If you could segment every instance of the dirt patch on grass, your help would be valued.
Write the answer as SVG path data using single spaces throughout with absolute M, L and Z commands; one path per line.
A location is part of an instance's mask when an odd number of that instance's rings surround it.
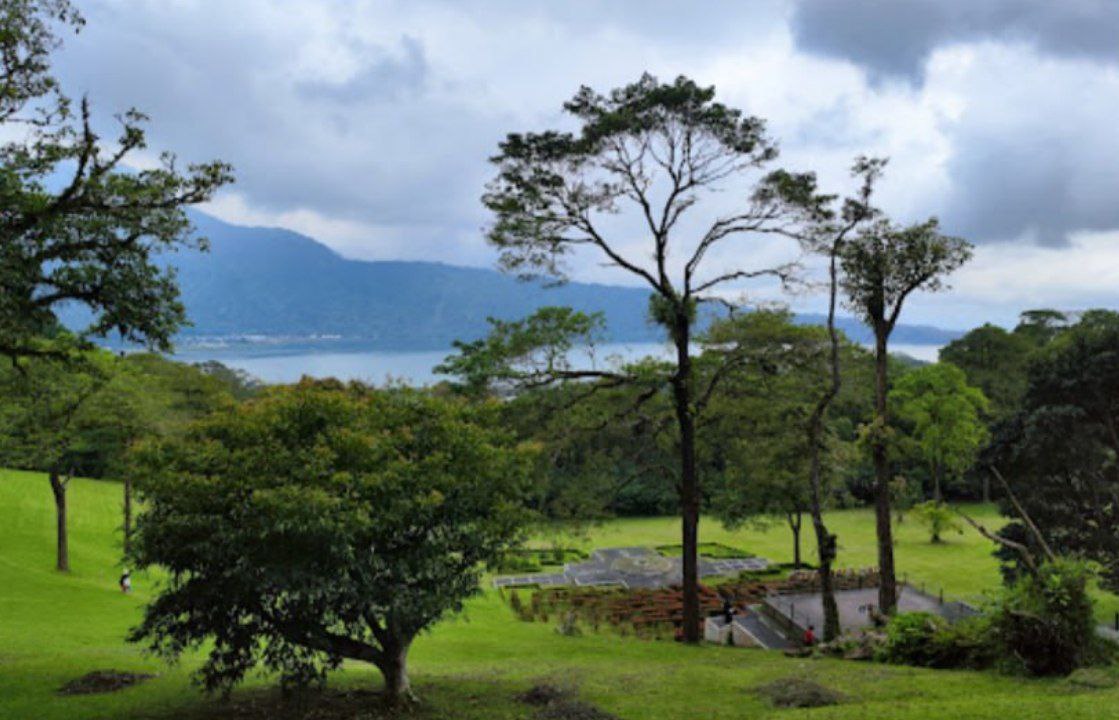
M 536 720 L 617 720 L 617 716 L 608 713 L 591 704 L 577 699 L 572 691 L 547 684 L 537 684 L 525 692 L 516 696 L 517 701 L 537 708 L 535 715 Z
M 125 672 L 113 670 L 96 670 L 69 682 L 57 691 L 61 695 L 80 695 L 116 692 L 154 677 L 154 675 L 141 673 Z
M 843 694 L 812 681 L 800 678 L 791 677 L 776 680 L 756 688 L 756 692 L 767 700 L 774 706 L 780 708 L 807 708 L 828 706 L 838 704 L 846 698 Z
M 519 694 L 514 698 L 519 702 L 536 707 L 545 706 L 553 702 L 570 698 L 571 692 L 552 685 L 546 684 L 538 684 L 533 686 L 528 690 Z

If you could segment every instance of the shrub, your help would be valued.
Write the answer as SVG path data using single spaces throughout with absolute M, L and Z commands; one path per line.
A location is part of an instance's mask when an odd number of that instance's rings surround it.
M 1102 661 L 1112 649 L 1096 635 L 1092 600 L 1088 593 L 1091 571 L 1084 562 L 1066 559 L 1042 564 L 1036 575 L 1024 572 L 1013 585 L 1005 591 L 992 612 L 992 626 L 1005 658 L 1014 658 L 1026 672 L 1035 675 L 1067 675 L 1079 667 Z
M 953 531 L 959 534 L 963 534 L 963 527 L 955 517 L 951 508 L 946 504 L 936 501 L 928 501 L 915 506 L 911 512 L 917 520 L 927 528 L 930 534 L 930 543 L 941 543 L 943 534 L 949 531 Z
M 928 613 L 902 613 L 892 619 L 886 629 L 886 641 L 880 652 L 882 660 L 892 663 L 937 668 L 983 668 L 992 665 L 995 655 L 995 649 L 988 622 L 982 618 L 971 618 L 953 624 L 941 617 Z

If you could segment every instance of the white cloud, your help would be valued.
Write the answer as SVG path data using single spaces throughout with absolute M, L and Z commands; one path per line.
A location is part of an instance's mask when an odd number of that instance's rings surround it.
M 921 78 L 884 76 L 857 56 L 821 57 L 808 48 L 786 2 L 693 4 L 686 12 L 669 0 L 626 3 L 408 0 L 325 0 L 314 2 L 251 0 L 90 0 L 83 7 L 91 23 L 60 55 L 59 71 L 71 93 L 89 92 L 101 118 L 134 104 L 152 114 L 152 148 L 177 150 L 188 160 L 227 159 L 237 167 L 238 184 L 208 208 L 223 219 L 254 224 L 277 224 L 319 238 L 350 257 L 411 258 L 490 266 L 494 257 L 479 232 L 488 219 L 478 200 L 491 171 L 486 160 L 506 132 L 562 125 L 561 104 L 583 83 L 606 91 L 650 71 L 666 79 L 682 73 L 717 86 L 722 100 L 768 119 L 791 169 L 817 169 L 826 188 L 846 189 L 846 168 L 857 153 L 888 155 L 892 160 L 880 194 L 881 205 L 904 221 L 942 214 L 948 229 L 975 241 L 1016 240 L 982 248 L 951 294 L 914 299 L 910 319 L 962 327 L 992 316 L 1006 322 L 1024 305 L 1115 305 L 1115 299 L 1077 276 L 1077 266 L 1110 278 L 1119 260 L 1105 239 L 1119 224 L 1119 138 L 1113 131 L 1119 105 L 1119 72 L 1103 50 L 1072 52 L 1068 34 L 1037 43 L 1030 14 L 1009 33 L 941 33 L 920 49 Z M 749 266 L 771 265 L 796 253 L 787 244 L 766 240 L 749 246 Z M 590 255 L 576 261 L 576 277 L 605 282 L 628 280 Z M 893 16 L 888 27 L 870 18 L 859 32 L 906 33 L 913 18 Z M 1056 244 L 1069 231 L 1082 231 L 1069 247 L 1042 251 L 1021 241 L 1033 238 Z M 621 227 L 630 249 L 643 252 L 643 241 L 634 229 Z M 1041 258 L 1061 273 L 1026 272 Z M 1007 266 L 1030 280 L 1012 282 Z M 774 288 L 753 288 L 768 297 Z

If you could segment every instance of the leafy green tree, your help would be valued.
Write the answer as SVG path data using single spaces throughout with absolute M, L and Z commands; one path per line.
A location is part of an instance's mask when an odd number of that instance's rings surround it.
M 1057 554 L 1079 555 L 1100 564 L 1102 584 L 1113 590 L 1119 589 L 1119 471 L 1116 461 L 1119 449 L 1119 313 L 1095 309 L 1088 312 L 1035 355 L 1029 367 L 1029 379 L 1020 412 L 996 426 L 990 446 L 983 452 L 982 461 L 1000 471 L 1018 500 Z M 999 534 L 1030 545 L 1038 555 L 1037 543 L 1020 523 L 1013 523 Z M 1007 497 L 999 501 L 1003 514 L 1016 519 L 1020 514 Z M 1000 551 L 999 555 L 1008 560 L 1010 553 Z
M 412 698 L 405 662 L 413 639 L 476 593 L 484 566 L 499 559 L 521 536 L 527 516 L 522 501 L 528 488 L 533 453 L 496 426 L 494 402 L 479 406 L 412 390 L 375 391 L 359 384 L 305 381 L 295 386 L 270 389 L 258 398 L 194 424 L 185 437 L 150 444 L 138 451 L 147 473 L 141 485 L 144 504 L 138 519 L 131 557 L 137 567 L 161 566 L 169 579 L 129 638 L 171 659 L 190 648 L 209 648 L 200 673 L 206 689 L 229 689 L 257 664 L 279 673 L 287 684 L 320 680 L 347 659 L 372 663 L 384 675 L 386 699 L 394 703 Z
M 205 242 L 191 239 L 191 227 L 183 208 L 209 199 L 216 189 L 231 181 L 230 167 L 220 162 L 180 167 L 173 155 L 164 154 L 158 167 L 136 171 L 125 169 L 130 158 L 146 148 L 143 113 L 131 109 L 119 115 L 120 134 L 114 143 L 105 144 L 94 130 L 90 105 L 84 98 L 76 112 L 51 73 L 50 56 L 60 45 L 57 27 L 77 29 L 84 21 L 68 0 L 19 0 L 5 3 L 0 22 L 0 127 L 13 131 L 5 136 L 17 138 L 0 145 L 0 202 L 5 210 L 0 220 L 0 353 L 15 357 L 57 353 L 57 345 L 41 341 L 57 327 L 56 310 L 65 303 L 79 303 L 90 310 L 91 320 L 78 339 L 115 332 L 125 339 L 167 348 L 174 333 L 185 320 L 173 274 L 154 262 L 159 253 Z
M 896 409 L 896 416 L 909 424 L 916 452 L 929 466 L 933 484 L 932 499 L 939 504 L 943 499 L 943 486 L 946 474 L 957 476 L 972 466 L 979 450 L 987 442 L 988 434 L 982 415 L 988 410 L 988 401 L 980 390 L 968 385 L 965 373 L 953 365 L 941 362 L 912 370 L 901 377 L 890 392 L 890 399 Z
M 851 306 L 873 330 L 875 338 L 875 419 L 869 430 L 875 472 L 876 524 L 880 576 L 879 605 L 883 612 L 893 613 L 897 605 L 897 589 L 890 510 L 890 472 L 888 454 L 888 342 L 907 298 L 917 290 L 936 291 L 943 287 L 944 277 L 965 263 L 971 256 L 971 246 L 963 240 L 941 235 L 936 219 L 900 228 L 883 218 L 863 229 L 844 245 L 841 256 L 843 275 L 841 283 Z
M 968 384 L 979 388 L 990 401 L 990 413 L 995 418 L 1002 419 L 1016 412 L 1026 387 L 1026 371 L 1030 354 L 1036 347 L 1021 333 L 1013 333 L 994 325 L 986 324 L 970 331 L 962 337 L 946 345 L 939 353 L 940 361 L 952 364 L 965 372 Z
M 705 338 L 711 345 L 722 346 L 732 343 L 744 348 L 743 359 L 723 380 L 721 392 L 712 401 L 705 416 L 700 455 L 711 463 L 711 512 L 731 528 L 773 516 L 783 518 L 792 533 L 794 565 L 802 565 L 801 536 L 804 515 L 810 511 L 811 494 L 805 429 L 816 390 L 821 381 L 825 345 L 822 328 L 793 325 L 790 312 L 761 309 L 714 323 Z
M 1014 331 L 1014 334 L 1025 338 L 1035 347 L 1045 346 L 1058 336 L 1072 323 L 1073 319 L 1066 313 L 1051 309 L 1035 309 L 1021 312 L 1019 322 Z
M 806 425 L 809 462 L 808 472 L 810 507 L 816 539 L 824 623 L 823 633 L 825 641 L 832 641 L 841 634 L 839 610 L 835 597 L 832 565 L 836 557 L 838 538 L 826 526 L 823 513 L 824 479 L 825 470 L 823 462 L 825 429 L 829 411 L 842 389 L 841 344 L 835 321 L 839 287 L 839 267 L 841 255 L 850 234 L 880 214 L 870 203 L 874 187 L 886 163 L 884 159 L 859 157 L 851 168 L 851 174 L 862 181 L 857 197 L 845 199 L 841 210 L 817 213 L 815 226 L 803 241 L 809 250 L 827 258 L 828 278 L 828 307 L 826 325 L 829 352 L 826 376 L 829 381 L 819 393 Z
M 689 642 L 700 641 L 697 538 L 702 489 L 696 453 L 697 417 L 711 389 L 697 385 L 692 352 L 699 307 L 720 300 L 718 292 L 733 283 L 763 276 L 788 277 L 789 267 L 756 268 L 736 262 L 750 259 L 749 246 L 739 242 L 763 235 L 790 233 L 804 219 L 815 215 L 822 200 L 816 195 L 814 175 L 762 170 L 776 159 L 776 148 L 766 135 L 763 122 L 715 101 L 714 88 L 704 88 L 683 77 L 665 84 L 648 75 L 605 96 L 585 86 L 563 107 L 580 125 L 578 133 L 554 131 L 508 135 L 494 160 L 499 172 L 482 199 L 495 216 L 487 237 L 500 251 L 501 267 L 520 274 L 564 278 L 564 262 L 574 251 L 591 251 L 651 289 L 650 315 L 673 345 L 675 355 L 671 370 L 659 383 L 671 390 L 678 449 L 679 510 L 682 518 L 684 639 Z M 741 198 L 704 221 L 694 215 L 702 201 L 723 190 L 723 197 Z M 641 249 L 631 248 L 636 228 L 647 240 Z M 554 379 L 584 379 L 566 372 L 550 375 Z M 626 382 L 617 372 L 598 380 Z M 710 376 L 717 385 L 720 372 Z
M 8 370 L 0 378 L 4 399 L 0 406 L 0 454 L 8 465 L 27 469 L 42 470 L 47 474 L 54 501 L 56 514 L 56 568 L 64 573 L 70 570 L 68 534 L 68 486 L 84 456 L 91 452 L 100 419 L 94 399 L 103 391 L 112 371 L 112 356 L 101 351 L 72 356 L 37 359 L 31 366 Z
M 930 500 L 917 505 L 912 509 L 912 513 L 920 523 L 928 529 L 930 536 L 930 542 L 936 544 L 943 542 L 942 536 L 945 532 L 952 531 L 963 533 L 963 528 L 953 510 L 942 502 L 935 500 Z

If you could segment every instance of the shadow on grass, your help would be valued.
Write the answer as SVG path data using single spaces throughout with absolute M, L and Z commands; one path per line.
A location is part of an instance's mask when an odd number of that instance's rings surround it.
M 228 700 L 200 697 L 197 702 L 164 714 L 140 716 L 151 720 L 363 720 L 386 720 L 394 718 L 417 720 L 511 720 L 532 717 L 580 720 L 615 717 L 575 698 L 573 690 L 560 690 L 562 702 L 545 704 L 539 708 L 525 701 L 526 694 L 532 692 L 533 684 L 475 676 L 426 677 L 414 683 L 413 689 L 420 700 L 417 704 L 401 708 L 387 707 L 377 686 L 366 687 L 344 680 L 321 691 L 309 690 L 286 696 L 276 688 L 237 691 Z M 566 708 L 581 711 L 574 714 L 547 714 Z

